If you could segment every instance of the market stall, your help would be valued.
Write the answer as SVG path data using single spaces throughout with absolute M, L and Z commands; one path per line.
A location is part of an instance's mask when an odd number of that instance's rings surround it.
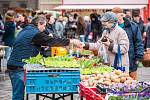
M 44 58 L 41 54 L 31 58 L 24 61 L 28 64 L 25 67 L 25 75 L 26 93 L 27 95 L 32 94 L 36 94 L 36 100 L 39 100 L 39 96 L 42 96 L 44 100 L 44 98 L 55 99 L 61 99 L 59 98 L 65 99 L 66 96 L 70 96 L 71 100 L 73 100 L 73 94 L 80 94 L 80 96 L 81 100 L 84 98 L 87 100 L 104 100 L 108 98 L 111 98 L 108 100 L 140 100 L 138 98 L 144 99 L 145 100 L 149 100 L 150 92 L 150 84 L 145 82 L 139 82 L 131 78 L 128 73 L 118 70 L 115 69 L 109 65 L 105 65 L 102 58 L 100 57 L 92 56 L 92 52 L 88 51 L 80 52 L 73 51 L 71 54 L 63 56 L 56 56 Z M 122 98 L 120 99 L 111 99 L 113 98 Z M 126 99 L 121 99 L 123 98 L 128 98 Z
M 66 56 L 62 57 L 49 57 L 45 58 L 39 54 L 38 56 L 31 58 L 25 61 L 28 63 L 25 67 L 25 78 L 26 92 L 27 96 L 29 94 L 36 94 L 36 100 L 39 100 L 39 96 L 43 96 L 45 98 L 49 98 L 53 100 L 56 99 L 63 98 L 67 96 L 71 96 L 71 100 L 73 100 L 73 94 L 77 94 L 78 92 L 79 85 L 80 79 L 80 72 L 79 65 L 76 61 L 72 61 L 75 59 Z M 52 96 L 48 96 L 48 94 L 52 94 Z M 60 96 L 55 96 L 57 94 Z

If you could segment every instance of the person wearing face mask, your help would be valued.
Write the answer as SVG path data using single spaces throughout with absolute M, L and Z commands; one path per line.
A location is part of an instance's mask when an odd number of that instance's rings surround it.
M 141 61 L 143 59 L 144 51 L 144 46 L 142 41 L 142 37 L 140 29 L 137 24 L 131 21 L 124 17 L 124 14 L 122 9 L 118 7 L 116 7 L 111 10 L 115 13 L 116 13 L 116 14 L 118 18 L 118 23 L 121 28 L 125 30 L 128 36 L 129 42 L 130 43 L 129 48 L 129 52 L 128 50 L 129 55 L 129 59 L 130 63 L 129 70 L 130 74 L 129 72 L 130 77 L 134 78 L 132 79 L 137 79 L 137 69 L 139 61 Z
M 32 20 L 31 24 L 25 27 L 18 35 L 18 36 L 15 41 L 13 47 L 13 51 L 12 49 L 11 55 L 8 61 L 7 66 L 12 86 L 12 100 L 24 100 L 24 69 L 23 67 L 26 63 L 22 60 L 25 59 L 29 59 L 30 57 L 34 57 L 38 55 L 40 51 L 39 48 L 43 46 L 51 46 L 49 47 L 56 46 L 66 46 L 70 44 L 71 43 L 79 47 L 81 46 L 81 44 L 79 40 L 71 39 L 65 39 L 57 38 L 49 36 L 48 35 L 44 33 L 46 24 L 46 19 L 44 16 L 40 15 L 38 16 L 37 16 Z
M 118 45 L 120 45 L 120 47 L 122 58 L 122 65 L 125 67 L 125 71 L 128 72 L 129 72 L 129 62 L 128 55 L 129 45 L 129 41 L 126 33 L 123 29 L 119 27 L 117 23 L 118 23 L 118 19 L 115 13 L 111 12 L 106 12 L 102 17 L 101 19 L 103 27 L 105 27 L 105 29 L 102 34 L 102 37 L 98 39 L 99 40 L 95 43 L 91 43 L 85 44 L 84 49 L 94 50 L 98 50 L 102 48 L 106 50 L 106 54 L 108 55 L 108 63 L 113 66 L 115 57 L 115 53 L 116 54 L 118 49 Z M 102 39 L 105 37 L 107 37 L 105 41 Z M 100 51 L 100 55 L 103 55 L 102 51 L 101 53 Z
M 91 23 L 91 30 L 93 34 L 93 39 L 92 39 L 94 42 L 98 40 L 96 39 L 99 38 L 102 36 L 102 25 L 101 21 L 100 21 L 97 13 L 94 13 L 90 15 Z

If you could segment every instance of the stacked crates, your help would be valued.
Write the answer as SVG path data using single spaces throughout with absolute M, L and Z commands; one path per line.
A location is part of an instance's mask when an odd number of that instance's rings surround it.
M 29 94 L 35 94 L 40 93 L 38 94 L 47 93 L 77 93 L 78 91 L 78 89 L 80 81 L 80 72 L 79 68 L 69 68 L 71 69 L 65 68 L 47 68 L 49 69 L 33 70 L 27 70 L 26 73 L 26 93 Z

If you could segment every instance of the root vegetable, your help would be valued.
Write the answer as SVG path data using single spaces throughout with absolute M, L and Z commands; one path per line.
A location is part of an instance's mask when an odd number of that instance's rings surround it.
M 114 71 L 116 75 L 118 75 L 122 74 L 122 71 L 118 70 L 116 70 Z
M 121 83 L 124 83 L 126 81 L 126 77 L 121 77 L 120 80 Z

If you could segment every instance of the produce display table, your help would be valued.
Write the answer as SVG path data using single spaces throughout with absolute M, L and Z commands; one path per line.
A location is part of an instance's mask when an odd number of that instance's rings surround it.
M 36 100 L 40 100 L 39 99 L 42 95 L 43 99 L 48 98 L 54 100 L 62 99 L 65 100 L 66 95 L 67 96 L 71 96 L 69 100 L 73 100 L 73 94 L 80 93 L 80 99 L 83 100 L 84 97 L 87 100 L 104 100 L 111 97 L 111 98 L 115 98 L 115 96 L 121 98 L 128 98 L 125 100 L 130 100 L 134 94 L 134 98 L 136 98 L 140 95 L 140 100 L 144 99 L 149 100 L 150 95 L 149 90 L 150 92 L 150 85 L 144 82 L 139 82 L 131 78 L 128 73 L 126 73 L 120 70 L 117 70 L 107 65 L 104 65 L 99 58 L 79 58 L 67 56 L 57 57 L 49 57 L 45 58 L 40 55 L 36 56 L 26 60 L 27 65 L 25 67 L 25 84 L 26 88 L 27 100 L 28 100 L 28 95 L 31 94 L 36 94 Z M 123 100 L 121 99 L 116 99 L 119 100 Z M 80 79 L 81 76 L 81 81 Z M 80 85 L 80 90 L 79 88 Z
M 73 94 L 74 94 L 78 93 L 78 89 L 80 80 L 80 72 L 79 68 L 42 68 L 30 69 L 29 71 L 28 67 L 25 72 L 25 80 L 26 88 L 27 100 L 28 100 L 28 95 L 31 94 L 36 94 L 36 100 L 39 100 L 39 96 L 43 96 L 45 98 L 49 98 L 53 100 L 57 100 L 61 98 L 64 100 L 64 97 L 69 96 L 71 96 L 71 100 L 73 100 Z M 48 94 L 52 94 L 52 97 L 48 96 Z M 60 95 L 56 97 L 55 94 L 56 94 Z
M 73 95 L 74 93 L 70 93 L 71 94 L 67 93 L 67 94 L 60 94 L 61 93 L 57 94 L 57 93 L 52 94 L 52 96 L 49 96 L 50 93 L 49 94 L 36 94 L 36 100 L 40 100 L 40 96 L 44 98 L 42 100 L 44 100 L 45 98 L 48 98 L 52 100 L 59 100 L 59 99 L 62 99 L 65 100 L 65 97 L 70 96 L 70 100 L 73 100 Z M 29 94 L 27 94 L 27 96 L 26 96 L 26 100 L 29 100 Z M 59 95 L 56 97 L 56 94 Z M 59 97 L 58 97 L 59 96 Z

